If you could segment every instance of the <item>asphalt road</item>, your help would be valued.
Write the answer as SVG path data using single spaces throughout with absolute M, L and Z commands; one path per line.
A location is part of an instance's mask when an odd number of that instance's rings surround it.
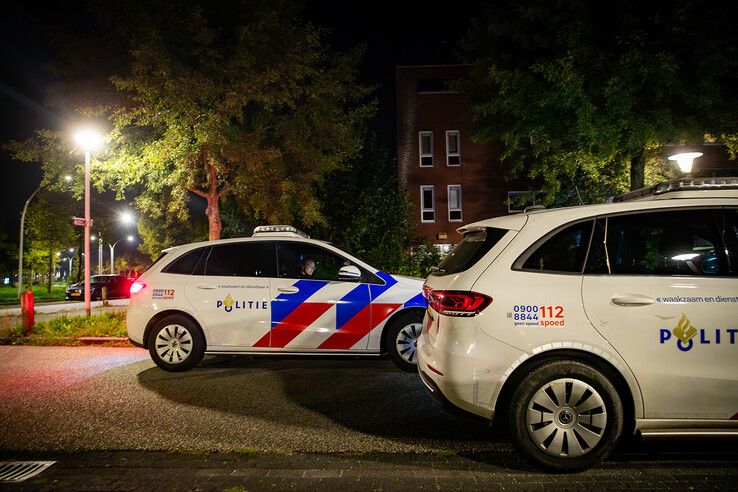
M 572 476 L 545 475 L 517 458 L 507 441 L 494 437 L 484 422 L 448 415 L 427 396 L 416 375 L 398 371 L 391 362 L 374 359 L 247 358 L 209 357 L 197 368 L 186 373 L 167 373 L 155 367 L 144 350 L 131 348 L 67 347 L 0 347 L 0 456 L 6 458 L 59 459 L 60 463 L 43 474 L 84 477 L 90 467 L 100 470 L 98 488 L 112 489 L 126 484 L 120 481 L 121 469 L 133 463 L 123 474 L 133 482 L 147 473 L 146 463 L 156 463 L 170 475 L 192 476 L 217 488 L 242 483 L 261 489 L 268 474 L 282 469 L 277 488 L 326 486 L 332 483 L 354 484 L 354 488 L 398 488 L 412 479 L 424 488 L 492 487 L 519 488 L 565 486 L 569 488 L 730 488 L 738 478 L 738 447 L 734 441 L 636 443 L 624 446 L 598 468 Z M 251 482 L 236 482 L 249 475 Z M 196 486 L 199 482 L 176 482 Z M 196 474 L 190 468 L 202 467 Z M 199 464 L 182 465 L 193 460 Z

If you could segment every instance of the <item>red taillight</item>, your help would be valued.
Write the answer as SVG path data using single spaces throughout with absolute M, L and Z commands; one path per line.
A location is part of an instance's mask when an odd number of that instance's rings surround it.
M 137 293 L 144 289 L 147 285 L 145 283 L 139 282 L 138 281 L 131 284 L 130 290 L 130 294 L 132 295 Z
M 429 305 L 440 314 L 451 316 L 473 316 L 479 313 L 492 303 L 492 298 L 480 293 L 464 291 L 450 291 L 436 290 L 429 293 Z
M 430 295 L 432 291 L 432 288 L 426 284 L 424 284 L 422 288 L 422 293 L 424 298 L 427 300 L 430 298 Z

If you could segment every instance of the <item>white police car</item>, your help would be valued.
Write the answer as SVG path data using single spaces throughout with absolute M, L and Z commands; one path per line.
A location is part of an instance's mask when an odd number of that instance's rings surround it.
M 264 226 L 256 228 L 252 238 L 221 240 L 184 245 L 165 250 L 157 261 L 131 287 L 131 300 L 127 316 L 128 336 L 134 344 L 148 348 L 155 363 L 164 369 L 172 371 L 188 370 L 198 364 L 205 354 L 277 353 L 281 354 L 376 355 L 387 353 L 400 368 L 416 371 L 416 339 L 419 335 L 426 302 L 422 294 L 422 280 L 386 274 L 324 242 L 310 239 L 292 226 Z
M 478 222 L 460 228 L 465 238 L 428 279 L 424 288 L 430 300 L 418 345 L 420 377 L 436 400 L 490 419 L 496 415 L 507 421 L 515 449 L 537 464 L 551 470 L 571 471 L 589 467 L 610 452 L 622 434 L 658 435 L 738 435 L 738 178 L 675 180 L 618 197 L 617 203 L 531 212 Z

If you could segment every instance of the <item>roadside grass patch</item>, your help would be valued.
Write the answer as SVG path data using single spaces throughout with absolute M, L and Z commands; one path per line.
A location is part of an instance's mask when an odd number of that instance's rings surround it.
M 8 340 L 10 344 L 19 345 L 84 345 L 81 341 L 75 339 L 82 337 L 127 337 L 125 322 L 127 314 L 123 311 L 111 311 L 89 316 L 63 316 L 53 319 L 36 323 L 29 335 L 23 336 L 20 325 L 5 327 L 4 323 L 0 322 L 0 337 Z M 130 346 L 128 341 L 113 341 L 102 344 L 106 346 Z
M 34 300 L 64 300 L 65 296 L 65 292 L 67 285 L 66 283 L 54 283 L 52 286 L 51 293 L 47 292 L 47 288 L 46 285 L 35 285 L 31 288 L 34 294 Z M 17 295 L 17 286 L 2 285 L 0 288 L 0 303 L 6 303 L 19 304 L 20 302 Z
M 436 455 L 440 457 L 449 458 L 454 457 L 458 455 L 458 452 L 454 450 L 448 449 L 441 449 L 436 452 Z
M 248 447 L 244 447 L 246 448 L 239 448 L 235 450 L 235 454 L 236 453 L 242 456 L 255 456 L 261 453 L 259 449 Z

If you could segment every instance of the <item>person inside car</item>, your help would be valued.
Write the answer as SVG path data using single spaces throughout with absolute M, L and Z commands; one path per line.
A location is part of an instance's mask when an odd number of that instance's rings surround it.
M 302 263 L 301 274 L 303 277 L 312 278 L 316 269 L 316 264 L 314 260 L 307 258 Z

